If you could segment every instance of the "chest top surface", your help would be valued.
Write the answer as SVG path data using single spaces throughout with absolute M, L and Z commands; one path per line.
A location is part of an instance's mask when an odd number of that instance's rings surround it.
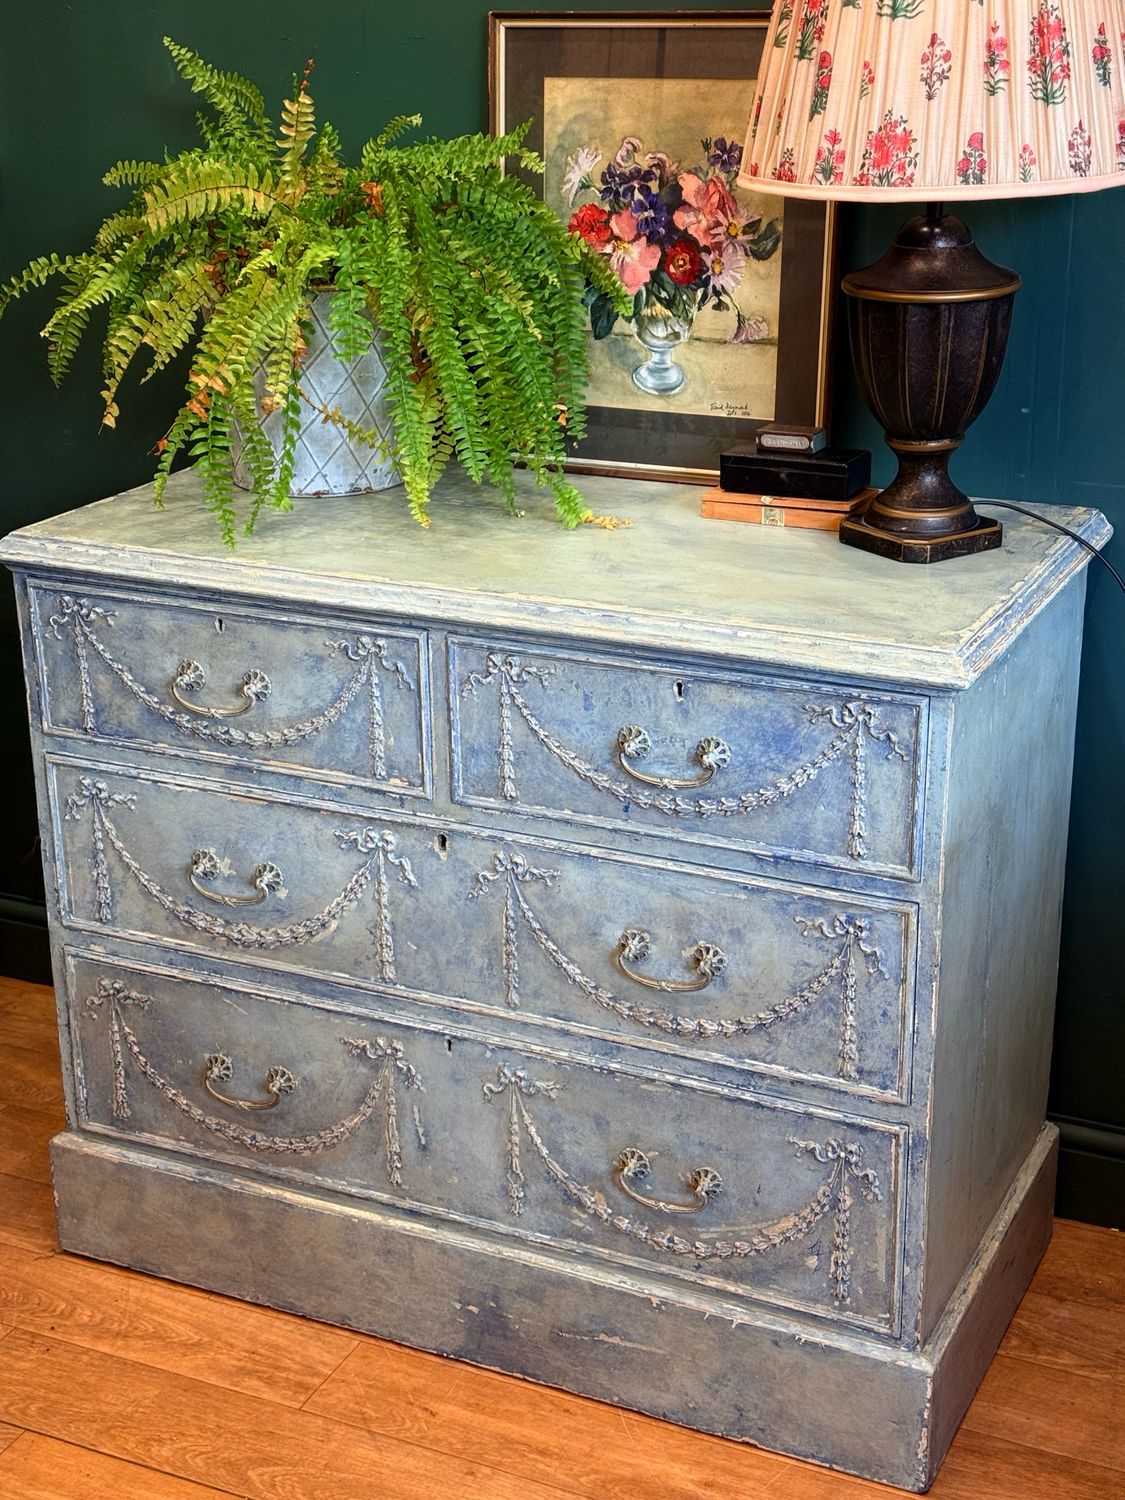
M 549 500 L 524 474 L 516 477 L 526 515 L 512 518 L 497 498 L 456 475 L 444 480 L 434 496 L 432 529 L 424 532 L 408 514 L 399 488 L 375 496 L 303 499 L 289 516 L 263 512 L 254 535 L 227 550 L 201 500 L 201 479 L 189 471 L 170 480 L 163 513 L 153 510 L 151 485 L 141 487 L 15 531 L 0 546 L 0 557 L 17 567 L 61 569 L 84 576 L 344 608 L 414 619 L 428 618 L 482 630 L 513 629 L 662 651 L 703 653 L 791 670 L 943 688 L 968 686 L 1089 559 L 1075 543 L 1019 514 L 1004 512 L 1004 545 L 995 551 L 929 568 L 896 565 L 839 544 L 834 534 L 702 519 L 697 488 L 683 485 L 584 476 L 579 483 L 593 508 L 631 523 L 613 530 L 590 525 L 569 533 L 556 522 Z M 1096 547 L 1104 545 L 1112 530 L 1099 511 L 1046 505 L 1043 513 L 1075 529 Z

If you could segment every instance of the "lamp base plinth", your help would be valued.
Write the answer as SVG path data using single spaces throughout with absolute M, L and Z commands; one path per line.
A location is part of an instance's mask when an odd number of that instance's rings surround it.
M 901 562 L 928 563 L 966 556 L 1001 545 L 1002 523 L 977 514 L 969 497 L 952 481 L 947 469 L 949 458 L 961 444 L 961 434 L 949 438 L 925 440 L 886 439 L 898 460 L 898 471 L 892 482 L 840 526 L 840 542 Z
M 1002 526 L 1000 522 L 973 512 L 974 525 L 964 531 L 933 537 L 910 536 L 884 529 L 877 524 L 877 516 L 870 516 L 870 509 L 861 515 L 845 519 L 841 522 L 839 536 L 840 542 L 898 562 L 922 564 L 968 556 L 999 547 L 1002 540 Z

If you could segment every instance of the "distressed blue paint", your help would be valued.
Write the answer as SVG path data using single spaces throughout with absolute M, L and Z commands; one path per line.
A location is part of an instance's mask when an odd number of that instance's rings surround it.
M 814 532 L 793 536 L 701 519 L 682 486 L 650 486 L 629 530 L 565 532 L 541 510 L 519 524 L 462 481 L 439 492 L 440 546 L 399 509 L 374 532 L 354 503 L 321 501 L 313 515 L 273 518 L 233 557 L 216 544 L 194 475 L 175 478 L 159 548 L 137 539 L 147 488 L 10 535 L 2 553 L 18 571 L 70 1121 L 53 1149 L 64 1246 L 334 1319 L 913 1488 L 926 1487 L 1048 1236 L 1056 1133 L 1043 1125 L 1086 555 L 1025 520 L 1009 527 L 1006 548 L 918 580 Z M 249 669 L 271 686 L 236 718 L 169 709 L 171 690 L 229 710 Z M 367 678 L 333 718 L 356 675 L 378 659 L 384 770 L 373 774 Z M 589 482 L 599 509 L 626 511 L 636 494 L 623 480 Z M 1097 512 L 1068 512 L 1095 545 L 1108 536 Z M 125 1192 L 131 1213 L 91 1213 L 91 1203 Z M 207 682 L 184 688 L 183 656 L 206 665 Z M 254 1278 L 234 1246 L 255 1234 Z

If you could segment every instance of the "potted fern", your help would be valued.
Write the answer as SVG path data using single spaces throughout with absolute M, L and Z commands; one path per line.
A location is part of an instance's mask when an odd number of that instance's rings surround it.
M 107 185 L 133 189 L 129 203 L 106 219 L 87 252 L 38 258 L 0 290 L 0 313 L 10 299 L 61 276 L 63 288 L 45 329 L 52 378 L 62 379 L 94 310 L 106 306 L 104 425 L 114 426 L 122 380 L 139 355 L 149 357 L 146 379 L 190 348 L 190 367 L 182 404 L 157 444 L 156 500 L 178 458 L 191 457 L 202 471 L 206 499 L 230 544 L 241 521 L 249 531 L 264 504 L 285 510 L 302 490 L 301 460 L 325 448 L 316 428 L 352 449 L 344 490 L 402 483 L 413 516 L 428 526 L 428 498 L 446 463 L 455 458 L 476 482 L 488 480 L 515 506 L 513 463 L 524 463 L 553 494 L 558 514 L 568 526 L 590 517 L 585 502 L 561 471 L 567 442 L 582 435 L 586 362 L 581 303 L 588 282 L 627 309 L 628 299 L 605 261 L 565 228 L 516 176 L 502 174 L 509 155 L 540 171 L 543 165 L 521 146 L 524 132 L 400 144 L 421 117 L 399 116 L 362 148 L 357 166 L 345 164 L 334 128 L 317 124 L 307 68 L 282 107 L 279 132 L 270 127 L 259 90 L 244 77 L 216 70 L 186 48 L 164 39 L 180 74 L 212 109 L 200 119 L 202 144 L 158 163 L 123 161 L 105 175 Z M 330 397 L 339 386 L 358 396 L 358 409 Z M 236 483 L 251 491 L 248 515 L 239 514 Z M 313 457 L 314 480 L 328 477 L 333 466 Z

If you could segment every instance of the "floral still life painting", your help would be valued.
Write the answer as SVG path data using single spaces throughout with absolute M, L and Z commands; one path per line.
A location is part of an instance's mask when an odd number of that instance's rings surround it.
M 740 113 L 744 112 L 745 89 L 719 79 L 708 84 L 706 113 L 717 126 L 713 134 L 700 134 L 700 85 L 695 79 L 614 79 L 609 101 L 604 78 L 547 78 L 544 91 L 545 197 L 574 232 L 609 262 L 633 300 L 631 310 L 621 318 L 606 295 L 591 286 L 586 296 L 590 335 L 591 401 L 604 406 L 657 409 L 767 420 L 774 416 L 783 201 L 736 191 L 735 182 L 741 162 Z
M 674 357 L 677 347 L 690 338 L 697 313 L 709 305 L 718 313 L 731 315 L 729 341 L 734 344 L 769 341 L 772 329 L 762 312 L 745 313 L 735 299 L 748 259 L 766 261 L 774 255 L 782 238 L 779 220 L 748 212 L 735 196 L 734 185 L 741 159 L 741 145 L 720 135 L 700 139 L 700 161 L 686 168 L 661 151 L 647 151 L 638 136 L 625 136 L 613 157 L 599 170 L 603 153 L 586 145 L 567 159 L 563 188 L 571 203 L 587 198 L 569 219 L 569 228 L 607 259 L 634 302 L 627 319 L 646 354 L 632 370 L 633 385 L 652 395 L 675 395 L 687 379 Z M 586 300 L 593 337 L 600 340 L 610 334 L 619 319 L 611 298 L 591 285 Z
M 769 183 L 739 188 L 743 140 L 770 19 L 770 12 L 638 12 L 494 12 L 489 16 L 490 120 L 497 133 L 530 122 L 526 142 L 544 164 L 541 174 L 514 167 L 590 257 L 585 294 L 586 433 L 568 444 L 567 469 L 689 482 L 715 482 L 722 451 L 749 441 L 771 420 L 822 426 L 826 418 L 835 281 L 833 206 L 769 193 Z M 600 293 L 622 288 L 616 308 Z M 603 270 L 612 279 L 599 289 L 591 285 Z

